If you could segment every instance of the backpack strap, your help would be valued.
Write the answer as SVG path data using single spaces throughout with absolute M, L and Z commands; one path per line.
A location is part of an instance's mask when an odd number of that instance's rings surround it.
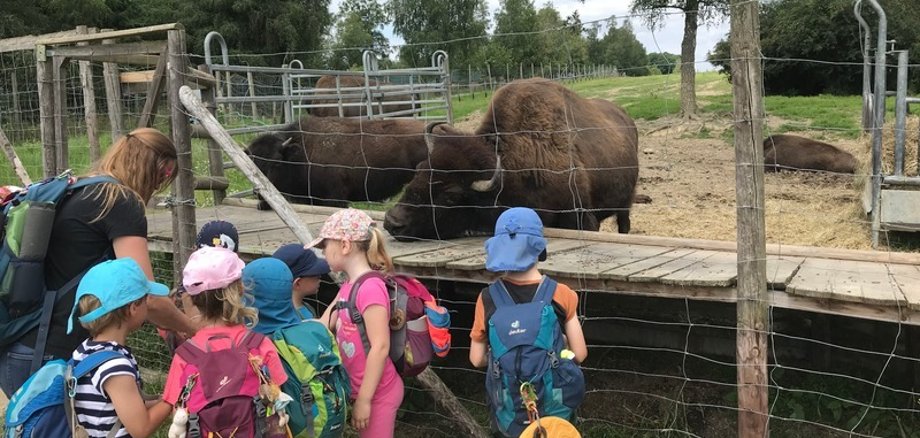
M 551 305 L 557 286 L 557 282 L 551 278 L 544 275 L 539 286 L 535 292 L 532 302 L 539 302 L 541 301 L 549 305 Z
M 336 305 L 336 310 L 347 310 L 352 321 L 356 325 L 365 353 L 367 355 L 371 347 L 367 333 L 366 326 L 364 322 L 363 316 L 358 309 L 356 303 L 358 290 L 363 282 L 370 278 L 379 278 L 386 283 L 386 278 L 382 273 L 372 270 L 357 278 L 353 284 L 350 291 L 348 301 L 339 301 Z
M 54 305 L 67 293 L 77 287 L 79 282 L 88 270 L 97 264 L 114 257 L 114 250 L 109 248 L 100 260 L 92 264 L 83 271 L 55 291 L 46 291 L 43 302 L 39 322 L 38 330 L 34 347 L 34 353 L 31 365 L 31 373 L 35 373 L 42 365 L 44 360 L 44 354 L 50 327 L 51 319 Z M 119 181 L 112 177 L 104 175 L 81 178 L 67 187 L 70 191 L 96 184 L 103 183 L 119 183 Z
M 255 350 L 259 348 L 263 342 L 266 336 L 251 330 L 247 330 L 247 332 L 241 340 L 239 346 L 246 348 L 247 352 L 251 350 Z
M 496 308 L 515 305 L 516 304 L 511 297 L 509 292 L 501 279 L 498 279 L 489 285 L 488 291 L 493 303 Z
M 119 358 L 125 358 L 126 356 L 119 352 L 111 350 L 101 350 L 92 353 L 82 360 L 76 366 L 72 366 L 72 362 L 69 361 L 65 377 L 65 384 L 66 392 L 64 405 L 66 420 L 68 422 L 69 430 L 73 431 L 77 424 L 75 412 L 75 404 L 74 393 L 76 386 L 76 381 L 80 378 L 92 372 L 105 363 L 111 360 Z M 122 427 L 122 421 L 116 417 L 116 421 L 112 426 L 107 435 L 107 438 L 115 438 Z
M 35 345 L 33 358 L 31 364 L 31 373 L 35 373 L 42 365 L 44 361 L 44 355 L 50 328 L 54 305 L 65 295 L 70 291 L 75 289 L 85 274 L 93 267 L 100 263 L 114 258 L 114 249 L 110 247 L 101 258 L 89 266 L 79 274 L 54 291 L 46 290 L 41 311 Z

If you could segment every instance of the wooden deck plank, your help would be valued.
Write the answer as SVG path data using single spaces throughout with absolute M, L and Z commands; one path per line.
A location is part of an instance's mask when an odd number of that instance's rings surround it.
M 646 271 L 654 269 L 666 264 L 678 262 L 684 257 L 697 252 L 697 250 L 680 248 L 660 254 L 656 256 L 644 259 L 606 271 L 601 274 L 601 278 L 622 281 L 651 281 L 659 277 L 642 277 L 637 275 Z M 667 274 L 696 261 L 692 259 L 689 263 L 676 267 L 671 271 L 663 272 L 658 276 Z
M 591 279 L 600 279 L 602 273 L 618 267 L 668 252 L 672 248 L 662 247 L 654 247 L 612 243 L 607 243 L 584 245 L 584 242 L 566 239 L 553 239 L 550 243 L 556 242 L 575 243 L 571 249 L 558 253 L 550 248 L 548 260 L 541 264 L 541 271 L 551 275 L 559 275 L 574 276 Z
M 688 266 L 660 277 L 660 281 L 664 284 L 683 286 L 729 287 L 734 285 L 737 277 L 737 257 L 735 253 L 716 252 Z M 698 253 L 684 258 L 686 260 L 704 256 Z
M 808 258 L 803 263 L 787 287 L 787 291 L 794 295 L 806 296 L 864 303 L 895 305 L 900 294 L 895 288 L 889 278 L 887 267 L 883 264 L 877 263 L 833 260 L 813 258 Z
M 894 284 L 899 290 L 909 308 L 915 310 L 920 310 L 920 268 L 914 265 L 892 264 L 887 264 L 889 273 Z
M 804 260 L 802 257 L 790 257 L 769 255 L 766 261 L 766 270 L 768 287 L 774 290 L 785 290 L 788 284 Z
M 569 239 L 550 239 L 547 243 L 547 249 L 548 257 L 547 261 L 540 264 L 540 270 L 547 274 L 551 273 L 545 269 L 552 270 L 552 267 L 547 268 L 552 261 L 563 252 L 569 250 L 583 246 L 583 242 Z M 451 269 L 466 270 L 484 270 L 486 257 L 484 247 L 484 240 L 480 239 L 479 249 L 476 254 L 466 258 L 454 260 L 447 263 L 446 267 Z
M 457 260 L 466 259 L 483 251 L 483 242 L 481 238 L 462 238 L 446 241 L 431 242 L 439 245 L 424 252 L 416 252 L 394 257 L 393 258 L 394 263 L 402 266 L 415 267 L 445 267 L 450 262 Z M 395 241 L 388 241 L 387 246 L 388 250 Z

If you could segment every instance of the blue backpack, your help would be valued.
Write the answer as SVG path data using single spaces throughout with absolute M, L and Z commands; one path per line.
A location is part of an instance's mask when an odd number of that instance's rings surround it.
M 585 387 L 584 377 L 578 364 L 571 360 L 561 358 L 561 351 L 565 348 L 562 330 L 552 302 L 557 282 L 544 276 L 531 302 L 516 304 L 500 280 L 491 284 L 488 291 L 495 306 L 495 312 L 490 318 L 488 331 L 490 350 L 486 381 L 488 404 L 494 428 L 506 436 L 519 437 L 529 421 L 521 393 L 523 383 L 532 386 L 537 399 L 537 408 L 540 416 L 554 416 L 569 420 L 574 417 L 574 412 L 584 399 Z
M 76 420 L 74 409 L 73 391 L 76 385 L 76 381 L 110 360 L 125 357 L 121 353 L 110 350 L 102 350 L 90 354 L 74 367 L 72 360 L 67 362 L 60 359 L 50 361 L 43 366 L 26 381 L 22 387 L 17 390 L 11 398 L 5 415 L 4 438 L 44 438 L 48 437 L 67 438 L 75 435 L 75 430 L 81 428 Z M 113 425 L 107 436 L 113 438 L 122 427 L 120 420 Z
M 337 344 L 333 336 L 322 322 L 314 321 L 305 321 L 293 326 L 276 331 L 271 337 L 288 376 L 287 380 L 281 387 L 282 391 L 291 396 L 294 400 L 286 407 L 290 418 L 289 425 L 294 438 L 337 438 L 343 436 L 346 422 L 346 411 L 350 393 L 349 379 L 342 363 Z
M 33 374 L 41 367 L 52 311 L 55 303 L 65 294 L 76 287 L 85 271 L 69 281 L 57 291 L 46 290 L 44 265 L 57 206 L 75 189 L 99 183 L 117 183 L 116 179 L 106 176 L 87 177 L 76 181 L 69 170 L 60 175 L 33 184 L 11 195 L 3 205 L 0 215 L 0 289 L 0 348 L 15 342 L 32 329 L 39 327 L 32 367 Z M 107 253 L 99 262 L 109 258 Z

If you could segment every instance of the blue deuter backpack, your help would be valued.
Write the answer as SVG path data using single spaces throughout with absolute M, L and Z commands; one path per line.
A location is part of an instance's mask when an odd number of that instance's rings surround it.
M 529 422 L 520 392 L 521 384 L 530 382 L 537 394 L 537 406 L 540 416 L 554 416 L 569 420 L 574 417 L 574 412 L 584 399 L 585 389 L 584 377 L 578 364 L 571 360 L 563 359 L 559 356 L 565 347 L 559 321 L 552 304 L 557 282 L 544 276 L 531 302 L 518 304 L 514 302 L 507 290 L 500 280 L 491 284 L 488 291 L 495 306 L 495 311 L 487 323 L 490 349 L 486 381 L 487 399 L 494 428 L 506 436 L 518 437 Z
M 66 293 L 76 287 L 84 272 L 69 281 L 55 292 L 46 290 L 44 265 L 57 207 L 75 189 L 101 183 L 115 183 L 119 181 L 107 176 L 97 176 L 75 180 L 69 170 L 60 175 L 33 184 L 13 194 L 0 208 L 0 276 L 0 348 L 17 341 L 28 332 L 35 328 L 39 328 L 32 368 L 33 374 L 41 365 L 52 312 L 55 303 Z M 100 262 L 110 258 L 108 253 L 98 261 Z
M 90 373 L 109 360 L 126 357 L 122 354 L 111 350 L 102 350 L 90 354 L 74 367 L 72 361 L 66 362 L 60 359 L 49 361 L 28 379 L 22 387 L 18 389 L 10 399 L 5 416 L 4 431 L 4 438 L 65 438 L 72 437 L 73 429 L 78 425 L 73 409 L 73 398 L 71 392 L 77 379 Z M 121 428 L 121 422 L 117 420 L 107 436 L 114 437 Z

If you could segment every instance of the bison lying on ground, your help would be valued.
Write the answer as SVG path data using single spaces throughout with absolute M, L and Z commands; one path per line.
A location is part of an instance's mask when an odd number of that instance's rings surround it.
M 765 139 L 763 143 L 764 151 L 764 162 L 765 170 L 771 171 L 790 170 L 799 170 L 822 171 L 851 174 L 855 173 L 858 163 L 853 155 L 834 146 L 823 142 L 793 135 L 773 135 Z
M 391 113 L 408 110 L 415 108 L 411 103 L 399 104 L 380 104 L 385 102 L 409 101 L 412 96 L 405 94 L 388 95 L 375 99 L 372 109 L 373 114 Z M 342 117 L 363 117 L 367 115 L 366 97 L 356 98 L 357 90 L 352 90 L 345 93 L 349 98 L 342 99 L 342 103 L 356 103 L 361 102 L 366 104 L 360 105 L 342 106 Z M 319 78 L 315 86 L 317 94 L 336 94 L 337 90 L 336 83 L 336 76 L 325 75 Z M 339 108 L 335 107 L 308 108 L 309 114 L 319 117 L 340 117 Z M 339 87 L 364 87 L 365 83 L 364 77 L 358 76 L 339 76 Z M 337 98 L 327 100 L 313 100 L 311 104 L 338 104 Z M 379 84 L 376 80 L 370 79 L 369 84 L 373 87 Z M 403 114 L 402 117 L 411 117 L 411 114 Z
M 634 123 L 621 108 L 606 100 L 582 98 L 562 85 L 543 79 L 528 79 L 513 82 L 499 89 L 475 134 L 466 134 L 446 125 L 428 125 L 430 158 L 421 162 L 414 178 L 397 204 L 386 213 L 384 226 L 397 239 L 424 238 L 450 238 L 477 232 L 491 233 L 496 219 L 503 210 L 512 206 L 526 206 L 537 210 L 545 226 L 598 231 L 600 221 L 615 214 L 619 232 L 626 233 L 630 230 L 629 213 L 638 178 L 637 131 Z
M 351 201 L 381 201 L 398 193 L 414 174 L 416 165 L 427 157 L 427 149 L 424 137 L 425 123 L 417 120 L 365 120 L 334 117 L 308 117 L 286 127 L 280 132 L 263 135 L 252 141 L 246 151 L 266 177 L 292 202 L 296 203 L 345 207 Z M 268 209 L 267 203 L 262 202 L 259 209 Z

